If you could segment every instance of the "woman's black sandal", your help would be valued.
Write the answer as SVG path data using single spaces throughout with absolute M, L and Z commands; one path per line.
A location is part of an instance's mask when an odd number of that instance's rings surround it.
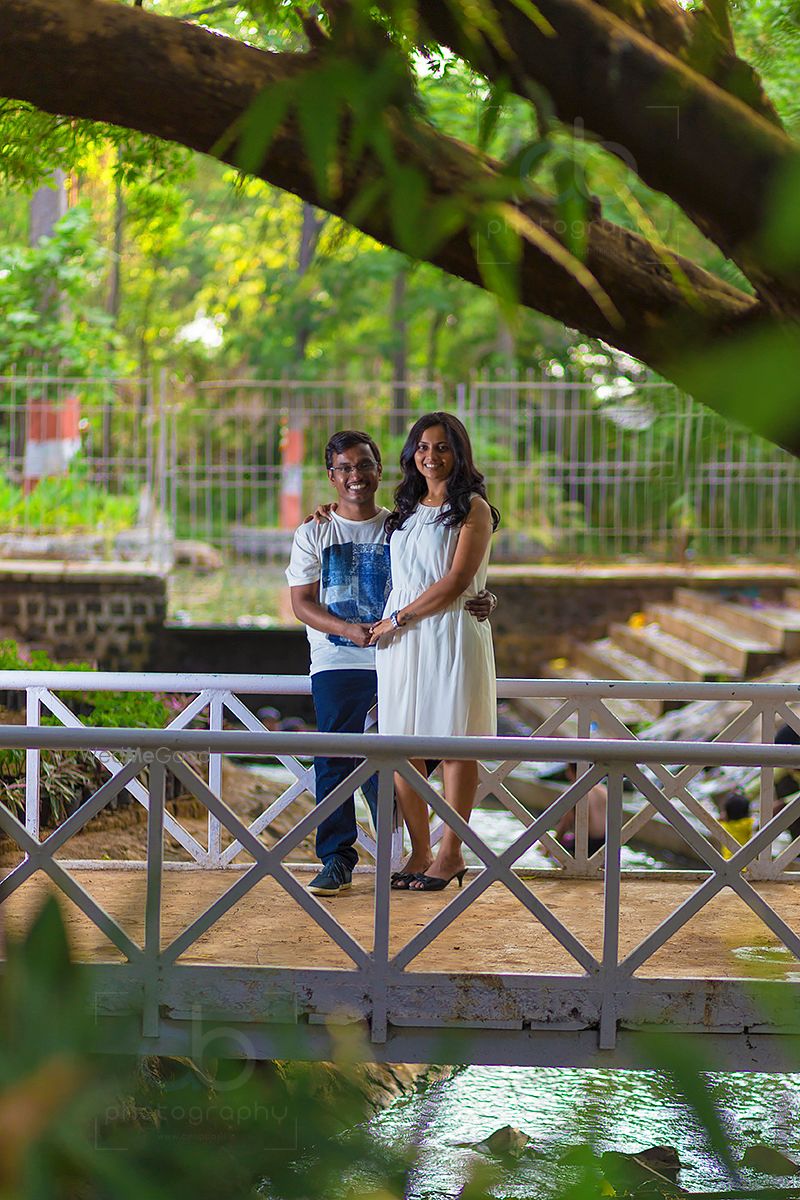
M 444 890 L 453 879 L 457 879 L 459 888 L 461 888 L 466 871 L 465 867 L 447 879 L 443 878 L 430 876 L 423 873 L 417 875 L 412 878 L 422 886 L 413 887 L 409 884 L 409 890 L 418 891 L 437 891 Z
M 390 885 L 391 890 L 409 890 L 411 882 L 417 879 L 418 875 L 412 872 L 404 872 L 398 871 L 392 873 Z

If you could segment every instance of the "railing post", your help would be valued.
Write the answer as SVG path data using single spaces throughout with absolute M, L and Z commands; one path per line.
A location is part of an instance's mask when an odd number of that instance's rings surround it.
M 584 794 L 576 803 L 574 831 L 575 836 L 574 847 L 574 874 L 583 877 L 588 876 L 588 838 L 589 806 L 588 795 Z M 581 700 L 577 706 L 578 738 L 589 738 L 591 734 L 591 724 L 592 705 L 587 701 Z M 584 761 L 576 763 L 576 780 L 587 771 L 588 764 Z
M 381 764 L 379 774 L 376 864 L 374 902 L 374 938 L 372 956 L 372 969 L 371 992 L 372 1002 L 371 1041 L 384 1044 L 387 1038 L 388 1022 L 387 1012 L 389 956 L 390 912 L 390 894 L 392 859 L 392 833 L 394 801 L 394 768 L 392 764 Z
M 219 820 L 209 811 L 208 822 L 208 857 L 210 866 L 221 866 L 221 828 Z M 210 790 L 221 799 L 222 769 L 222 755 L 218 752 L 211 752 L 209 756 L 208 781 Z M 209 703 L 209 731 L 216 732 L 223 730 L 224 708 L 222 693 L 213 691 Z
M 25 756 L 25 823 L 28 833 L 38 841 L 40 833 L 40 749 L 26 749 Z M 30 686 L 26 688 L 26 725 L 33 727 L 40 727 L 42 687 Z
M 774 768 L 762 766 L 760 770 L 759 814 L 759 827 L 762 828 L 772 818 L 774 806 Z M 773 848 L 770 843 L 758 854 L 756 862 L 752 863 L 749 873 L 751 879 L 768 878 L 772 873 Z M 774 743 L 775 733 L 775 703 L 766 703 L 761 714 L 761 739 L 764 744 Z
M 603 1050 L 614 1049 L 616 1041 L 617 1005 L 617 973 L 619 957 L 619 930 L 621 875 L 621 837 L 623 794 L 623 772 L 620 766 L 611 766 L 608 776 L 608 797 L 606 815 L 603 946 L 601 982 L 602 990 L 599 1037 L 599 1048 Z
M 157 1037 L 159 1033 L 159 1003 L 161 932 L 161 903 L 163 872 L 163 843 L 166 766 L 154 756 L 148 766 L 148 788 L 149 796 L 147 830 L 147 876 L 145 910 L 144 968 L 145 974 L 143 992 L 142 1037 Z

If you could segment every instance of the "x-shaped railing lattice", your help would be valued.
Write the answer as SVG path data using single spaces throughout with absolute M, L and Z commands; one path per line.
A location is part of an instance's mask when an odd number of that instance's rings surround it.
M 183 709 L 164 727 L 167 731 L 187 728 L 207 710 L 209 732 L 222 731 L 226 712 L 237 720 L 249 731 L 270 734 L 264 725 L 230 689 L 206 687 L 188 701 Z M 233 862 L 243 848 L 237 840 L 223 848 L 221 844 L 221 826 L 217 818 L 209 811 L 207 849 L 172 814 L 166 812 L 164 818 L 165 830 L 199 863 L 212 866 L 226 866 Z M 294 776 L 293 782 L 247 827 L 256 835 L 260 834 L 275 818 L 304 793 L 314 794 L 314 765 L 305 766 L 295 755 L 278 754 L 273 757 Z M 27 686 L 27 724 L 33 727 L 40 726 L 42 709 L 56 717 L 67 728 L 89 728 L 48 686 Z M 33 747 L 26 754 L 26 826 L 31 836 L 38 837 L 40 830 L 40 750 Z M 221 795 L 222 771 L 222 753 L 211 753 L 209 757 L 209 786 L 216 795 Z M 118 756 L 108 751 L 100 753 L 88 749 L 113 778 L 125 765 Z M 147 789 L 134 777 L 124 787 L 134 800 L 147 808 L 149 803 Z M 357 845 L 375 859 L 376 842 L 359 823 L 357 827 Z
M 579 737 L 589 738 L 594 729 L 602 735 L 634 742 L 641 740 L 607 706 L 603 696 L 593 694 L 600 685 L 593 685 L 587 698 L 567 699 L 530 734 L 532 739 L 550 737 L 562 730 L 570 719 L 577 717 Z M 664 765 L 654 762 L 647 767 L 662 786 L 662 794 L 681 803 L 714 841 L 732 853 L 739 852 L 739 843 L 689 789 L 689 785 L 704 769 L 703 764 L 687 764 L 674 774 Z M 772 742 L 778 722 L 793 728 L 800 735 L 800 718 L 784 703 L 750 698 L 743 710 L 706 744 L 734 743 L 759 720 L 761 742 Z M 589 855 L 587 850 L 588 812 L 586 801 L 576 803 L 575 850 L 572 855 L 545 831 L 540 839 L 543 849 L 571 875 L 599 874 L 606 852 L 604 846 Z M 531 814 L 509 789 L 505 781 L 519 764 L 516 759 L 491 766 L 480 764 L 478 802 L 491 794 L 524 824 L 531 824 Z M 770 852 L 771 840 L 763 844 L 756 861 L 747 860 L 753 878 L 778 878 L 800 854 L 800 836 L 772 858 Z M 657 807 L 645 798 L 645 802 L 622 826 L 621 839 L 623 846 L 633 840 L 658 813 Z M 772 768 L 762 766 L 759 811 L 759 821 L 763 826 L 772 816 Z M 796 688 L 778 688 L 788 693 L 797 701 Z
M 594 731 L 633 742 L 637 736 L 606 706 L 612 700 L 666 695 L 688 700 L 709 694 L 735 700 L 739 695 L 746 706 L 709 744 L 731 742 L 740 737 L 760 718 L 762 743 L 772 741 L 778 721 L 800 731 L 800 720 L 787 704 L 799 700 L 798 690 L 787 685 L 638 685 L 552 681 L 499 681 L 499 695 L 562 696 L 558 709 L 535 729 L 531 736 L 538 740 L 566 730 L 567 723 L 577 721 L 577 736 L 590 738 Z M 38 726 L 43 708 L 70 728 L 84 728 L 80 719 L 55 693 L 55 689 L 83 690 L 97 683 L 107 688 L 112 677 L 120 689 L 198 692 L 166 727 L 168 731 L 186 728 L 207 710 L 209 731 L 221 730 L 227 713 L 250 731 L 271 735 L 234 692 L 239 690 L 308 692 L 308 680 L 295 677 L 235 677 L 238 688 L 215 676 L 117 676 L 41 673 L 34 683 L 29 673 L 0 673 L 9 687 L 26 687 L 28 724 Z M 689 763 L 674 774 L 660 763 L 648 767 L 666 795 L 680 803 L 716 843 L 735 853 L 739 846 L 689 788 L 703 766 Z M 604 848 L 588 855 L 588 805 L 584 799 L 575 806 L 575 852 L 570 853 L 544 828 L 539 840 L 548 857 L 568 874 L 597 876 L 605 858 Z M 211 866 L 230 866 L 243 848 L 237 839 L 223 847 L 221 822 L 209 811 L 206 847 L 169 811 L 164 818 L 166 831 L 199 863 Z M 275 756 L 293 776 L 292 783 L 247 826 L 256 837 L 304 792 L 313 792 L 313 765 L 305 766 L 294 753 Z M 525 827 L 534 819 L 506 783 L 517 763 L 481 763 L 478 800 L 492 793 Z M 752 877 L 779 878 L 800 852 L 800 838 L 774 855 L 768 845 L 747 868 Z M 39 837 L 39 750 L 28 749 L 26 763 L 26 826 L 31 836 Z M 648 800 L 625 820 L 622 831 L 623 845 L 639 835 L 658 812 Z M 766 823 L 772 811 L 772 768 L 764 767 L 761 772 L 760 823 Z M 208 785 L 217 796 L 221 795 L 222 754 L 209 754 Z M 148 791 L 134 778 L 126 787 L 135 800 L 147 807 Z M 358 845 L 374 858 L 377 852 L 374 839 L 359 826 Z M 97 756 L 113 777 L 123 762 L 112 752 Z M 431 834 L 434 844 L 442 836 L 442 821 L 435 821 Z M 392 851 L 397 861 L 400 844 L 396 834 Z
M 0 731 L 0 744 L 113 748 L 127 746 L 135 752 L 129 763 L 117 758 L 115 772 L 82 807 L 41 843 L 7 809 L 0 807 L 0 828 L 16 841 L 27 857 L 0 882 L 0 903 L 41 870 L 143 975 L 147 1030 L 157 1030 L 159 973 L 173 965 L 267 875 L 317 923 L 327 937 L 349 958 L 372 1000 L 372 1035 L 377 1041 L 386 1036 L 390 984 L 405 976 L 407 966 L 495 882 L 515 896 L 527 913 L 552 935 L 580 968 L 583 979 L 595 981 L 602 991 L 601 1044 L 614 1042 L 615 998 L 631 976 L 720 891 L 729 886 L 790 952 L 800 958 L 800 939 L 743 874 L 800 815 L 800 797 L 771 820 L 727 861 L 676 805 L 683 802 L 684 782 L 705 762 L 761 763 L 765 771 L 794 761 L 795 752 L 785 747 L 743 746 L 721 740 L 714 744 L 638 742 L 631 738 L 608 741 L 587 738 L 564 741 L 544 736 L 506 742 L 514 755 L 483 778 L 494 791 L 510 765 L 525 760 L 532 752 L 553 760 L 565 750 L 573 760 L 591 764 L 538 818 L 527 815 L 526 827 L 503 852 L 495 852 L 413 767 L 409 759 L 435 757 L 476 758 L 483 752 L 497 761 L 504 745 L 499 739 L 393 739 L 348 735 L 275 735 L 274 746 L 282 756 L 295 745 L 299 754 L 367 755 L 347 778 L 273 846 L 265 846 L 181 756 L 206 741 L 213 752 L 259 752 L 266 736 L 262 732 L 137 731 L 25 729 L 6 727 Z M 483 868 L 403 946 L 389 953 L 392 781 L 395 771 L 402 775 L 483 864 Z M 372 950 L 365 948 L 298 880 L 284 859 L 348 795 L 376 770 L 381 776 Z M 608 781 L 602 954 L 599 960 L 514 871 L 514 862 L 605 777 Z M 148 849 L 144 946 L 139 946 L 54 857 L 121 789 L 130 788 L 147 765 Z M 706 865 L 711 875 L 633 950 L 620 960 L 619 941 L 623 781 L 625 777 Z M 231 836 L 231 845 L 252 858 L 252 865 L 237 874 L 231 886 L 165 946 L 161 944 L 161 895 L 163 875 L 164 781 L 167 766 Z M 785 715 L 797 720 L 790 710 L 763 704 L 762 725 Z M 731 722 L 725 732 L 738 731 L 760 714 L 751 710 Z M 558 722 L 555 713 L 545 734 Z

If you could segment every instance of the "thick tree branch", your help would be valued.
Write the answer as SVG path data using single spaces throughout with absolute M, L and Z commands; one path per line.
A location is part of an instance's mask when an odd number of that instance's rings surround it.
M 5 52 L 0 65 L 0 94 L 27 101 L 48 111 L 109 122 L 167 139 L 207 154 L 229 137 L 231 129 L 264 90 L 318 68 L 319 56 L 266 53 L 184 23 L 104 0 L 0 0 L 0 36 Z M 589 227 L 587 264 L 621 315 L 621 325 L 612 324 L 571 274 L 530 243 L 526 243 L 521 269 L 520 302 L 587 334 L 597 336 L 681 380 L 672 367 L 675 343 L 705 347 L 734 338 L 764 316 L 760 303 L 677 255 L 668 265 L 644 239 L 595 216 Z M 388 111 L 383 117 L 398 162 L 414 165 L 425 176 L 431 198 L 478 194 L 496 181 L 496 165 L 471 148 L 445 137 L 413 115 Z M 279 129 L 257 174 L 325 210 L 344 216 L 365 183 L 382 178 L 383 166 L 367 157 L 344 170 L 336 197 L 321 196 L 295 123 L 287 119 Z M 452 236 L 428 260 L 453 275 L 481 285 L 480 255 L 490 242 L 474 244 L 466 230 Z M 388 206 L 383 199 L 357 225 L 385 244 L 404 249 L 392 226 Z M 547 202 L 527 198 L 518 209 L 545 230 L 555 233 L 555 212 Z M 234 162 L 232 148 L 221 157 Z
M 784 171 L 800 160 L 797 147 L 779 128 L 592 0 L 537 0 L 537 10 L 555 32 L 548 35 L 510 0 L 494 0 L 494 8 L 512 54 L 504 54 L 486 37 L 459 23 L 450 4 L 435 0 L 420 0 L 419 12 L 433 38 L 453 50 L 490 79 L 508 78 L 516 92 L 527 97 L 540 85 L 550 94 L 558 117 L 565 123 L 581 122 L 628 162 L 648 185 L 672 197 L 690 217 L 747 274 L 762 297 L 779 313 L 800 317 L 800 277 L 795 270 L 776 278 L 774 264 L 764 260 L 759 238 L 767 219 L 772 191 Z
M 743 102 L 776 126 L 782 125 L 777 112 L 765 91 L 758 73 L 736 54 L 725 0 L 708 0 L 703 8 L 690 10 L 684 8 L 674 0 L 650 0 L 644 5 L 635 0 L 597 0 L 600 6 Z

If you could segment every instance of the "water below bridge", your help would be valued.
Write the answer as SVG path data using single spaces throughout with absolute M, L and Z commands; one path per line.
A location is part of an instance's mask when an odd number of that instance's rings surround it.
M 530 1136 L 529 1146 L 514 1164 L 494 1162 L 498 1174 L 489 1194 L 507 1198 L 564 1196 L 576 1180 L 576 1168 L 560 1161 L 577 1147 L 591 1146 L 596 1156 L 610 1150 L 626 1153 L 655 1146 L 674 1146 L 681 1160 L 680 1186 L 692 1193 L 725 1190 L 735 1182 L 718 1158 L 696 1113 L 663 1072 L 470 1066 L 412 1096 L 399 1099 L 370 1122 L 376 1137 L 389 1144 L 420 1146 L 420 1154 L 408 1194 L 409 1200 L 456 1197 L 476 1164 L 487 1164 L 487 1157 L 473 1147 L 498 1129 L 509 1124 Z M 717 1108 L 734 1161 L 739 1162 L 748 1147 L 761 1143 L 797 1160 L 800 1149 L 800 1074 L 712 1074 L 704 1077 Z M 767 1175 L 744 1167 L 739 1182 L 746 1190 L 797 1186 L 796 1178 Z

